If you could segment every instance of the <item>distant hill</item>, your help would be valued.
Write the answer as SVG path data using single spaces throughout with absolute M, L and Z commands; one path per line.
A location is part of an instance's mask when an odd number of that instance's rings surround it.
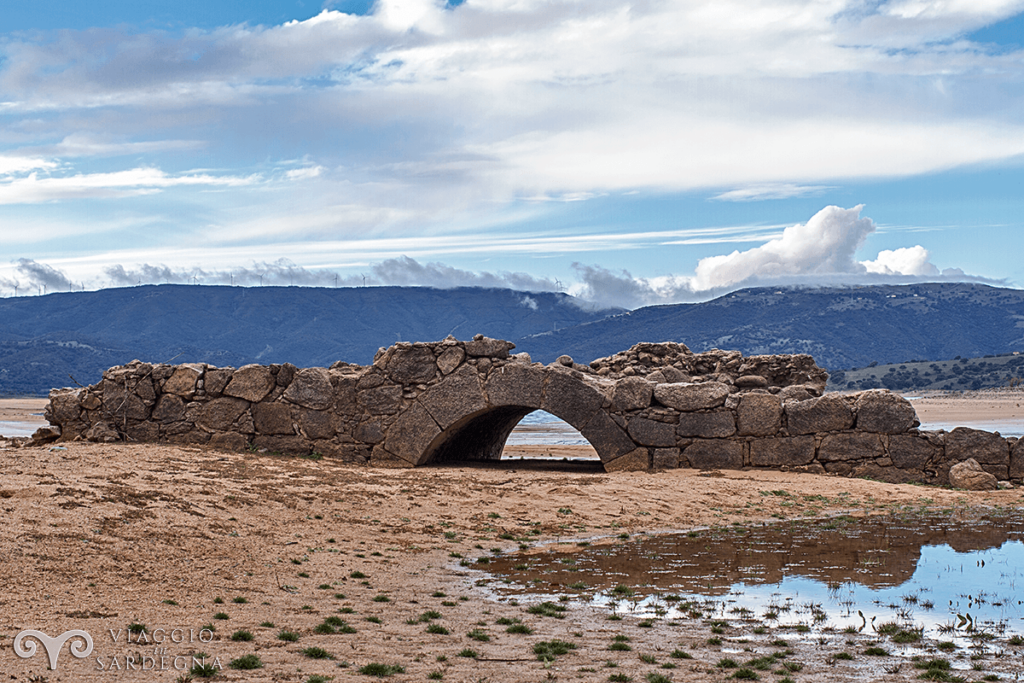
M 989 355 L 979 358 L 959 357 L 951 360 L 939 361 L 912 360 L 907 362 L 879 365 L 844 371 L 836 371 L 831 374 L 827 389 L 832 390 L 856 390 L 876 388 L 885 388 L 895 391 L 915 391 L 932 390 L 959 391 L 995 388 L 1013 388 L 1024 391 L 1024 353 L 1018 352 L 1014 354 Z
M 498 338 L 514 339 L 599 319 L 622 309 L 594 310 L 583 302 L 561 293 L 527 293 L 501 289 L 400 287 L 336 288 L 156 285 L 29 297 L 0 299 L 0 395 L 46 394 L 50 388 L 72 385 L 69 374 L 85 386 L 99 380 L 104 369 L 136 358 L 147 361 L 200 362 L 235 367 L 249 363 L 292 363 L 299 366 L 326 366 L 338 360 L 369 364 L 378 348 L 398 341 L 439 340 L 451 333 L 463 340 L 479 333 Z
M 735 349 L 747 354 L 808 353 L 832 372 L 878 364 L 970 358 L 1024 351 L 1024 291 L 971 284 L 945 283 L 894 286 L 744 289 L 704 303 L 647 307 L 626 313 L 620 309 L 596 310 L 565 294 L 475 288 L 377 287 L 360 288 L 240 287 L 164 285 L 0 299 L 0 395 L 47 393 L 51 387 L 71 385 L 69 374 L 82 384 L 96 383 L 104 369 L 136 358 L 147 361 L 201 362 L 234 367 L 254 362 L 325 366 L 337 360 L 368 364 L 378 348 L 397 341 L 438 340 L 450 333 L 463 340 L 477 333 L 511 340 L 538 361 L 548 362 L 565 353 L 584 363 L 628 348 L 639 341 L 680 341 L 696 352 L 712 348 Z M 869 378 L 851 375 L 858 383 Z
M 894 286 L 795 288 L 754 288 L 736 291 L 709 302 L 648 307 L 551 333 L 545 332 L 517 343 L 540 360 L 549 360 L 565 352 L 581 363 L 614 353 L 640 341 L 674 341 L 686 343 L 694 352 L 716 348 L 741 350 L 744 354 L 807 353 L 813 355 L 820 366 L 833 370 L 865 367 L 871 363 L 899 363 L 910 359 L 935 360 L 1024 351 L 1024 291 L 963 283 L 934 283 Z

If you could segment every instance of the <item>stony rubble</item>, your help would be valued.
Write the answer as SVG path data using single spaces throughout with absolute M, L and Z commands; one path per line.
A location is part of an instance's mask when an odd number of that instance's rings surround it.
M 435 461 L 497 458 L 512 427 L 532 410 L 545 409 L 574 426 L 592 443 L 608 471 L 674 467 L 721 468 L 768 467 L 897 481 L 948 483 L 952 467 L 970 457 L 997 480 L 1024 478 L 1024 448 L 1014 439 L 962 427 L 948 434 L 920 432 L 914 409 L 905 399 L 882 389 L 850 395 L 821 395 L 828 375 L 808 355 L 743 357 L 739 352 L 715 350 L 695 355 L 678 343 L 644 343 L 584 366 L 565 355 L 547 366 L 532 362 L 528 354 L 511 354 L 513 343 L 477 335 L 472 341 L 404 342 L 379 350 L 369 367 L 338 362 L 327 368 L 297 368 L 289 364 L 219 368 L 203 364 L 164 365 L 137 361 L 111 369 L 92 387 L 52 390 L 46 416 L 54 427 L 33 439 L 160 442 L 319 455 L 387 467 L 408 467 Z

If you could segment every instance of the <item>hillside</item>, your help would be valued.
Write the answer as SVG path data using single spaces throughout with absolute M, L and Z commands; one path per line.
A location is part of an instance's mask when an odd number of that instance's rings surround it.
M 873 365 L 864 368 L 833 372 L 829 379 L 828 390 L 848 390 L 878 388 L 885 388 L 895 391 L 922 391 L 926 390 L 963 391 L 1005 387 L 1024 389 L 1024 353 L 1017 352 L 1003 355 L 987 355 L 981 358 L 960 357 L 944 361 L 912 361 L 882 365 Z
M 104 369 L 136 358 L 148 361 L 201 362 L 238 367 L 247 363 L 292 363 L 299 366 L 326 366 L 338 360 L 368 364 L 379 347 L 398 341 L 439 340 L 451 333 L 464 340 L 479 332 L 494 337 L 512 339 L 605 317 L 610 311 L 589 311 L 579 301 L 560 293 L 527 293 L 498 289 L 462 288 L 444 290 L 416 287 L 323 288 L 291 287 L 244 288 L 240 287 L 161 285 L 0 299 L 0 395 L 42 395 L 52 387 L 72 385 L 71 375 L 84 386 L 98 381 Z
M 695 353 L 713 348 L 736 349 L 746 354 L 807 353 L 814 356 L 818 364 L 833 371 L 867 366 L 871 363 L 899 363 L 910 359 L 935 360 L 1024 351 L 1024 291 L 962 283 L 934 283 L 896 286 L 796 288 L 755 288 L 736 291 L 709 302 L 648 307 L 552 333 L 547 331 L 518 343 L 542 361 L 566 352 L 582 363 L 614 353 L 640 341 L 676 341 L 686 343 Z

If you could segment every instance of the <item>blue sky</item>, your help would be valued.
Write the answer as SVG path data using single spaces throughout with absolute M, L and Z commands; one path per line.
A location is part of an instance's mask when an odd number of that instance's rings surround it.
M 39 0 L 4 9 L 0 29 L 0 296 L 156 282 L 339 285 L 373 284 L 478 285 L 559 290 L 619 306 L 699 300 L 745 285 L 861 283 L 967 279 L 1016 287 L 1023 285 L 1024 145 L 1024 0 L 722 0 L 662 1 L 432 0 L 67 2 Z

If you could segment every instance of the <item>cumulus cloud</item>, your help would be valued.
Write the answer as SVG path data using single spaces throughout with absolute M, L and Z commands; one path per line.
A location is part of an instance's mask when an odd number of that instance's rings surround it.
M 876 227 L 871 219 L 860 217 L 862 206 L 846 209 L 829 205 L 806 222 L 786 228 L 781 235 L 756 248 L 701 259 L 691 277 L 682 275 L 654 278 L 637 277 L 626 271 L 615 272 L 593 265 L 573 264 L 579 280 L 570 291 L 577 296 L 601 304 L 633 308 L 637 306 L 706 300 L 739 288 L 754 286 L 820 286 L 854 284 L 897 284 L 927 280 L 970 281 L 1002 284 L 988 278 L 967 275 L 959 268 L 940 269 L 930 262 L 930 253 L 922 245 L 881 251 L 874 260 L 857 261 L 855 255 Z
M 805 224 L 799 224 L 785 229 L 782 236 L 753 249 L 703 259 L 698 263 L 692 286 L 698 290 L 712 290 L 754 277 L 765 279 L 816 274 L 840 274 L 864 272 L 865 268 L 854 260 L 854 254 L 875 227 L 870 218 L 859 218 L 862 206 L 846 209 L 830 206 L 818 212 Z
M 43 293 L 57 291 L 70 291 L 75 286 L 64 272 L 49 265 L 25 258 L 21 258 L 14 262 L 15 277 L 11 278 L 0 277 L 0 286 L 21 294 Z
M 929 261 L 930 255 L 927 249 L 919 245 L 912 247 L 880 251 L 875 260 L 859 262 L 865 267 L 867 272 L 889 275 L 908 275 L 931 276 L 939 275 L 939 269 Z

